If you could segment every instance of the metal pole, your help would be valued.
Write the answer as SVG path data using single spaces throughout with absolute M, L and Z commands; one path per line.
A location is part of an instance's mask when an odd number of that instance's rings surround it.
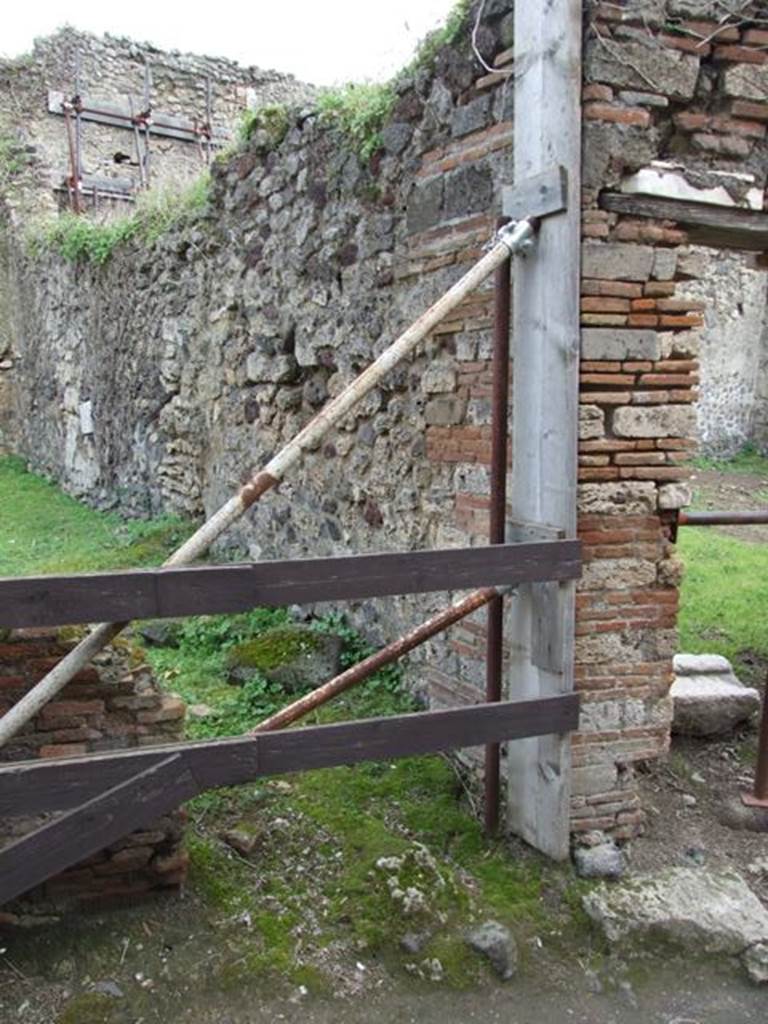
M 479 589 L 457 603 L 438 613 L 403 636 L 266 719 L 250 731 L 254 733 L 274 730 L 285 727 L 319 707 L 346 690 L 370 677 L 381 668 L 391 663 L 443 630 L 495 599 L 500 592 L 498 587 Z
M 136 155 L 139 172 L 140 186 L 142 189 L 146 187 L 145 171 L 141 145 L 141 139 L 138 124 L 138 119 L 135 117 L 133 99 L 132 95 L 128 94 L 128 99 L 129 109 L 134 136 L 134 142 L 136 149 Z
M 761 720 L 758 743 L 758 754 L 753 792 L 741 794 L 743 803 L 748 806 L 768 809 L 768 679 L 767 679 L 763 698 Z
M 151 108 L 151 72 L 149 60 L 145 57 L 144 80 L 144 106 L 143 119 L 145 135 L 144 170 L 144 178 L 146 187 L 149 187 L 150 181 L 150 130 Z
M 511 292 L 511 258 L 507 258 L 496 270 L 494 277 L 494 334 L 492 368 L 492 431 L 490 477 L 489 544 L 499 544 L 505 541 L 507 474 L 510 304 Z M 504 598 L 499 594 L 489 603 L 487 612 L 486 675 L 486 702 L 500 702 L 502 694 Z M 485 748 L 485 830 L 489 837 L 497 832 L 499 820 L 500 743 L 490 743 Z
M 768 510 L 755 510 L 751 511 L 722 511 L 692 512 L 680 512 L 677 521 L 678 526 L 703 526 L 728 525 L 768 524 Z
M 65 101 L 63 106 L 68 143 L 70 163 L 69 189 L 71 204 L 74 212 L 78 215 L 82 213 L 80 182 L 77 166 L 76 147 L 71 118 L 72 108 L 71 103 Z
M 73 101 L 73 105 L 75 110 L 75 154 L 76 170 L 78 186 L 78 198 L 80 194 L 79 186 L 82 179 L 82 125 L 81 110 L 82 106 L 81 95 L 81 52 L 79 49 L 76 53 L 75 94 Z
M 205 148 L 206 160 L 206 164 L 210 166 L 212 149 L 211 145 L 212 133 L 212 84 L 210 76 L 206 80 L 206 144 Z
M 420 342 L 512 253 L 527 248 L 534 235 L 534 227 L 529 220 L 521 220 L 498 232 L 493 247 L 458 281 L 352 382 L 323 408 L 310 422 L 183 544 L 164 562 L 165 566 L 189 564 L 204 554 L 215 540 L 265 493 L 277 485 L 306 451 L 314 449 L 326 434 L 379 383 L 386 374 L 414 351 Z M 125 624 L 105 624 L 99 625 L 0 719 L 0 747 L 4 744 L 71 680 L 73 675 L 88 663 L 93 655 L 121 631 Z

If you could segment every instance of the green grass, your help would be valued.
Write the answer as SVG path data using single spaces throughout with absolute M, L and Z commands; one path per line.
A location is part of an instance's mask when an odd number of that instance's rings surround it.
M 381 130 L 393 106 L 396 96 L 394 89 L 389 84 L 369 83 L 350 83 L 343 86 L 325 90 L 319 94 L 318 105 L 322 119 L 328 124 L 336 125 L 348 139 L 351 146 L 363 161 L 368 160 L 381 145 Z
M 158 564 L 191 532 L 191 524 L 169 517 L 152 520 L 124 520 L 114 514 L 96 512 L 64 494 L 53 484 L 27 471 L 22 460 L 15 457 L 0 457 L 0 575 L 25 575 L 96 570 Z
M 722 534 L 712 528 L 686 528 L 679 533 L 679 550 L 685 565 L 679 624 L 680 632 L 680 649 L 692 653 L 720 653 L 748 672 L 754 655 L 768 663 L 768 545 L 743 541 Z
M 330 982 L 303 954 L 296 927 L 321 900 L 319 949 L 340 942 L 362 955 L 377 957 L 397 974 L 411 958 L 398 948 L 403 932 L 424 929 L 433 936 L 417 959 L 440 957 L 447 986 L 471 988 L 488 977 L 488 967 L 465 946 L 464 933 L 471 920 L 493 917 L 514 927 L 517 936 L 546 934 L 554 944 L 588 934 L 577 912 L 577 896 L 569 870 L 521 849 L 513 859 L 504 845 L 486 842 L 480 824 L 462 805 L 462 787 L 450 761 L 434 756 L 332 768 L 201 795 L 190 803 L 191 886 L 214 920 L 247 914 L 252 926 L 222 940 L 227 950 L 206 982 L 214 992 L 240 988 L 258 978 L 260 986 L 302 984 L 322 995 Z M 18 458 L 0 458 L 0 572 L 13 574 L 140 564 L 137 551 L 150 563 L 166 551 L 169 530 L 181 530 L 180 524 L 130 523 L 85 507 L 26 470 Z M 178 629 L 178 647 L 145 650 L 162 685 L 193 703 L 206 702 L 217 711 L 211 718 L 189 719 L 187 735 L 195 737 L 241 733 L 291 697 L 259 676 L 240 688 L 227 683 L 227 660 L 232 648 L 251 637 L 278 635 L 288 618 L 283 610 L 256 609 L 240 615 L 189 618 Z M 315 712 L 303 725 L 414 710 L 414 701 L 400 686 L 400 668 L 393 666 Z M 318 632 L 335 632 L 343 638 L 342 666 L 350 665 L 371 652 L 369 644 L 337 613 L 311 623 Z M 386 873 L 376 866 L 381 857 L 402 857 L 397 885 L 418 887 L 426 896 L 426 908 L 410 915 L 391 895 Z M 231 827 L 265 837 L 252 864 L 227 847 L 220 835 Z
M 730 660 L 747 681 L 761 681 L 768 666 L 768 619 L 765 614 L 768 603 L 768 545 L 724 534 L 716 528 L 686 528 L 679 531 L 678 550 L 685 565 L 679 622 L 680 649 L 692 653 L 719 653 Z M 693 464 L 702 471 L 715 471 L 727 475 L 742 474 L 768 479 L 768 459 L 748 445 L 736 456 L 726 460 L 699 458 Z M 765 491 L 754 492 L 755 502 L 766 501 Z M 693 507 L 701 505 L 704 494 L 696 493 Z
M 760 476 L 768 476 L 768 460 L 765 456 L 760 454 L 754 446 L 747 444 L 736 456 L 721 459 L 714 457 L 700 456 L 691 460 L 691 465 L 695 468 L 702 470 L 716 471 L 728 474 L 748 474 Z
M 131 240 L 146 246 L 151 245 L 171 228 L 188 220 L 205 207 L 208 200 L 210 183 L 209 175 L 205 173 L 185 188 L 158 188 L 139 194 L 134 213 L 130 216 L 102 223 L 70 213 L 64 213 L 54 220 L 33 226 L 28 239 L 31 252 L 50 250 L 58 253 L 65 260 L 88 263 L 98 266 L 105 264 L 120 246 Z

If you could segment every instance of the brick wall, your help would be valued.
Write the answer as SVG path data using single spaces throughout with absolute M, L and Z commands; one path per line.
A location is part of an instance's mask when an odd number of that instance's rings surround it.
M 2 762 L 70 756 L 173 742 L 181 737 L 186 706 L 178 698 L 160 693 L 147 666 L 137 660 L 137 651 L 124 641 L 97 655 L 94 666 L 81 670 L 63 690 L 0 751 Z M 0 924 L 32 924 L 53 919 L 70 908 L 87 909 L 138 899 L 156 891 L 175 891 L 185 880 L 188 857 L 182 846 L 185 815 L 179 810 L 124 838 L 2 908 Z M 49 631 L 18 630 L 0 641 L 0 716 L 4 713 L 71 649 L 72 643 Z M 0 819 L 0 847 L 38 826 L 44 816 Z
M 728 25 L 713 8 L 711 20 L 686 17 L 687 5 L 670 3 L 663 10 L 639 12 L 639 4 L 592 4 L 585 51 L 581 405 L 579 533 L 584 544 L 585 568 L 577 599 L 576 681 L 583 703 L 581 732 L 573 739 L 574 786 L 572 808 L 574 832 L 606 829 L 619 839 L 630 839 L 643 827 L 633 774 L 635 764 L 663 755 L 669 743 L 671 659 L 677 645 L 676 628 L 681 567 L 675 557 L 669 529 L 675 510 L 689 502 L 686 460 L 695 444 L 699 338 L 706 302 L 686 294 L 686 286 L 703 272 L 701 253 L 691 253 L 685 228 L 673 221 L 619 215 L 601 208 L 601 194 L 656 158 L 674 163 L 692 185 L 716 184 L 719 172 L 752 172 L 765 187 L 766 134 L 768 79 L 763 35 L 748 23 Z M 753 12 L 748 4 L 742 13 L 746 20 Z

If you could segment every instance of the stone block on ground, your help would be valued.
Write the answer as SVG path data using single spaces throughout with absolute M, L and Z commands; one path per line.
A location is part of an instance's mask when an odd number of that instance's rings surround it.
M 718 655 L 700 655 L 678 654 L 674 659 L 675 678 L 670 691 L 673 702 L 673 733 L 700 737 L 724 735 L 751 718 L 760 707 L 760 696 L 756 690 L 744 686 L 735 675 L 728 660 Z
M 316 687 L 334 677 L 339 671 L 342 642 L 339 636 L 322 634 L 301 625 L 287 625 L 274 627 L 232 648 L 228 656 L 230 681 L 236 684 L 242 684 L 259 674 L 280 685 L 288 692 L 295 692 Z
M 624 857 L 621 851 L 611 839 L 592 846 L 579 846 L 573 852 L 573 859 L 576 872 L 580 877 L 590 879 L 618 879 L 623 876 L 625 869 Z
M 495 921 L 487 921 L 474 928 L 467 934 L 466 941 L 473 950 L 481 955 L 486 957 L 495 971 L 502 980 L 508 980 L 512 978 L 517 970 L 518 960 L 518 951 L 514 940 L 508 928 Z
M 618 885 L 602 885 L 583 896 L 582 902 L 586 912 L 612 945 L 620 945 L 623 952 L 634 941 L 640 944 L 662 940 L 695 954 L 706 953 L 739 956 L 753 980 L 759 981 L 765 968 L 764 948 L 768 940 L 768 912 L 742 878 L 735 874 L 717 873 L 698 868 L 672 868 L 658 874 L 639 876 Z

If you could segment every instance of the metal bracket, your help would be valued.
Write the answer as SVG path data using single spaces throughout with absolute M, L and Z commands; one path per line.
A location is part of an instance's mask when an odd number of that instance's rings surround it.
M 514 220 L 541 218 L 565 211 L 568 204 L 568 172 L 563 166 L 556 166 L 546 171 L 528 178 L 502 189 L 502 214 Z

